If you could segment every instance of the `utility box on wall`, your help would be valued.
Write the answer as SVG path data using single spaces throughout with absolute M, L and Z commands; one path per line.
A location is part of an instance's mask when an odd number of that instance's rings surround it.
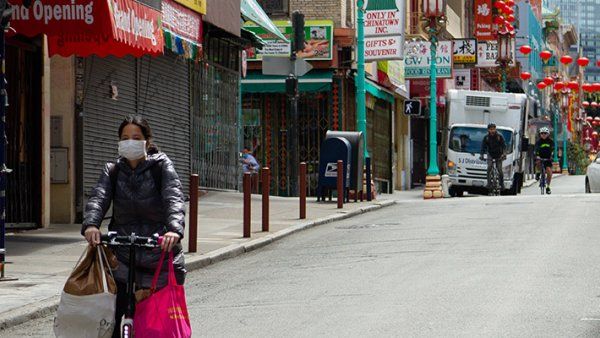
M 51 148 L 50 160 L 51 172 L 51 184 L 65 184 L 69 183 L 68 178 L 69 159 L 68 158 L 68 148 Z

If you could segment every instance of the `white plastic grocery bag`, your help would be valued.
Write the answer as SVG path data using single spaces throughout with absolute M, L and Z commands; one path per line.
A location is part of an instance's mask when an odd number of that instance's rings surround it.
M 57 312 L 54 322 L 54 332 L 56 337 L 63 338 L 73 338 L 77 337 L 86 338 L 111 338 L 115 323 L 115 319 L 116 295 L 109 291 L 109 285 L 106 270 L 110 271 L 108 278 L 112 278 L 112 272 L 109 266 L 106 254 L 101 246 L 97 246 L 97 258 L 101 272 L 102 288 L 103 292 L 87 295 L 73 295 L 63 291 Z M 89 272 L 99 277 L 97 271 L 93 271 L 94 267 L 92 264 Z M 93 250 L 89 246 L 87 250 Z M 81 257 L 77 264 L 81 261 Z M 115 281 L 111 281 L 113 285 Z

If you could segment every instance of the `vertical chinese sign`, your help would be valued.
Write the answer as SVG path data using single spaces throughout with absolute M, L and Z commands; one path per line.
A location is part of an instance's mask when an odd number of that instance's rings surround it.
M 474 10 L 475 14 L 475 38 L 479 41 L 485 41 L 494 40 L 493 31 L 492 8 L 492 0 L 475 0 L 475 6 Z

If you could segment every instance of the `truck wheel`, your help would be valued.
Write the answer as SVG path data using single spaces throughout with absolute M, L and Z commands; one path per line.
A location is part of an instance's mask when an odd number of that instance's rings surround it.
M 449 191 L 450 196 L 454 198 L 455 197 L 457 197 L 457 192 L 455 188 L 451 187 L 450 186 Z

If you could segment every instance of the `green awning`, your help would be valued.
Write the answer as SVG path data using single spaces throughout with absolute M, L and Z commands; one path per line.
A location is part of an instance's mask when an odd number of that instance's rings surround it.
M 242 93 L 285 93 L 285 77 L 283 76 L 264 75 L 259 72 L 248 72 L 247 77 L 242 80 Z M 299 92 L 313 92 L 330 91 L 332 82 L 333 72 L 329 70 L 313 70 L 304 76 L 299 77 Z
M 289 42 L 289 40 L 284 36 L 267 15 L 262 8 L 257 2 L 256 0 L 241 0 L 241 14 L 244 18 L 253 22 L 264 29 L 285 42 Z
M 393 104 L 395 102 L 394 97 L 394 96 L 384 89 L 371 81 L 367 79 L 365 81 L 365 88 L 366 92 L 367 92 L 375 97 L 389 102 Z
M 255 33 L 243 27 L 241 29 L 241 34 L 242 38 L 249 40 L 253 47 L 259 48 L 263 48 L 267 43 Z

